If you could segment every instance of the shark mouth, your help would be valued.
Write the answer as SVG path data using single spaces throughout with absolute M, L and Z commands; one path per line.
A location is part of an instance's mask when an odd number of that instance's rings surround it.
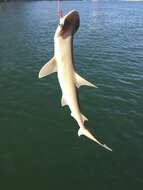
M 72 33 L 72 34 L 76 32 L 78 29 L 80 25 L 80 21 L 79 14 L 77 11 L 73 10 L 68 13 L 68 14 L 61 18 L 60 23 L 61 28 L 62 26 L 61 35 L 62 35 L 68 32 Z

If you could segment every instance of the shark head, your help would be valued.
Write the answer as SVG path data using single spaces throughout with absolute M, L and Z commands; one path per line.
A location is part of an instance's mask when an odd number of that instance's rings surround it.
M 71 11 L 66 15 L 65 16 L 60 18 L 60 20 L 59 24 L 55 33 L 55 38 L 58 37 L 64 37 L 64 38 L 70 35 L 72 35 L 78 30 L 80 23 L 79 13 L 77 11 L 73 10 Z

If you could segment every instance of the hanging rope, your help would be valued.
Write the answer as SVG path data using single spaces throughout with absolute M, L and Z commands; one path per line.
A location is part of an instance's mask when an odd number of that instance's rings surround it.
M 61 7 L 60 0 L 57 0 L 58 4 L 58 17 L 60 18 L 64 16 L 63 12 Z

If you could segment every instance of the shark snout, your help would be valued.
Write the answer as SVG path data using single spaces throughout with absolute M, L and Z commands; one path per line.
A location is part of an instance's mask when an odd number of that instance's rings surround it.
M 60 19 L 60 21 L 59 25 L 61 28 L 60 34 L 62 35 L 65 34 L 72 34 L 76 32 L 78 30 L 80 23 L 79 13 L 75 10 L 73 10 L 71 11 L 63 17 Z

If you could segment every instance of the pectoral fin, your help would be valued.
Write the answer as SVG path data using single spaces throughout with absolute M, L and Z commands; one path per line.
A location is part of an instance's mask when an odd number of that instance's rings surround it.
M 77 88 L 79 88 L 81 86 L 85 85 L 89 86 L 97 88 L 96 87 L 96 86 L 86 80 L 76 73 L 75 74 L 75 83 Z
M 56 60 L 53 56 L 53 58 L 51 60 L 42 67 L 39 73 L 39 78 L 42 78 L 53 73 L 57 71 Z

